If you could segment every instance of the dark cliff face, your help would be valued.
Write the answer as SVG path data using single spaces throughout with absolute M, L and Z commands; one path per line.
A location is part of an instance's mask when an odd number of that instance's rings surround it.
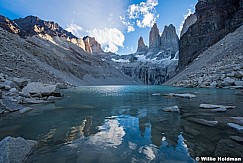
M 46 21 L 42 20 L 37 17 L 33 16 L 26 16 L 28 17 L 18 19 L 14 19 L 13 22 L 15 22 L 18 26 L 18 27 L 26 32 L 26 36 L 32 36 L 38 34 L 47 34 L 51 36 L 56 36 L 68 38 L 69 37 L 70 39 L 75 38 L 77 38 L 69 32 L 65 30 L 56 23 L 52 21 Z
M 196 12 L 197 20 L 194 24 L 190 26 L 186 33 L 181 37 L 180 42 L 179 68 L 182 69 L 196 58 L 201 52 L 205 50 L 209 47 L 216 43 L 229 33 L 233 31 L 243 24 L 242 7 L 242 0 L 199 0 L 196 6 Z

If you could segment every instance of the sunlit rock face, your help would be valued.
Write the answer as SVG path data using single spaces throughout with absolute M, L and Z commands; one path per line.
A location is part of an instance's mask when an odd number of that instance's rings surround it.
M 96 41 L 94 37 L 91 37 L 87 36 L 83 38 L 84 43 L 85 47 L 85 51 L 89 53 L 94 53 L 98 54 L 103 53 L 105 52 L 103 51 L 100 44 Z
M 67 44 L 71 43 L 77 46 L 85 51 L 89 53 L 96 54 L 103 54 L 104 52 L 101 47 L 101 46 L 95 39 L 95 38 L 87 36 L 83 38 L 79 38 L 75 36 L 70 32 L 67 31 L 60 26 L 56 23 L 52 21 L 46 21 L 39 18 L 35 16 L 28 16 L 24 18 L 17 19 L 11 20 L 5 17 L 0 15 L 0 27 L 8 31 L 9 32 L 16 34 L 23 38 L 27 38 L 35 36 L 40 36 L 41 38 L 51 42 L 59 46 L 70 49 L 69 48 L 71 47 Z
M 243 24 L 243 17 L 242 0 L 199 0 L 196 6 L 196 13 L 197 21 L 187 29 L 187 31 L 181 36 L 180 41 L 180 51 L 179 64 L 179 68 L 182 69 L 195 59 L 201 52 L 206 50 L 209 47 L 216 43 L 229 33 L 232 32 Z

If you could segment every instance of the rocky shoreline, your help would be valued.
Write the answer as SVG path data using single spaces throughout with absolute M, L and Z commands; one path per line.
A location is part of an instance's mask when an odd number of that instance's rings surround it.
M 68 86 L 64 84 L 56 83 L 58 84 L 46 84 L 38 82 L 31 82 L 31 80 L 23 78 L 13 77 L 9 77 L 9 76 L 2 73 L 0 73 L 0 115 L 4 115 L 9 113 L 18 111 L 21 113 L 23 113 L 27 111 L 32 109 L 31 107 L 27 107 L 23 105 L 34 104 L 48 103 L 55 102 L 55 100 L 60 100 L 63 96 L 59 91 L 60 89 L 64 89 L 68 88 Z
M 215 88 L 238 89 L 243 89 L 243 56 L 242 52 L 243 48 L 243 41 L 242 43 L 243 37 L 242 33 L 243 31 L 243 25 L 234 32 L 228 35 L 220 41 L 206 50 L 206 51 L 202 53 L 189 65 L 186 68 L 164 84 L 165 85 L 169 85 L 181 87 L 196 88 Z M 243 94 L 241 91 L 239 94 Z

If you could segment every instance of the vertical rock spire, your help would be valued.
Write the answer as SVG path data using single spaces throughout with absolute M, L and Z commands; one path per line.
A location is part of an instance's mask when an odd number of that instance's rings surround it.
M 143 52 L 147 50 L 148 48 L 144 43 L 143 37 L 140 37 L 138 41 L 137 53 L 138 52 Z
M 152 28 L 149 35 L 149 47 L 150 49 L 157 48 L 159 47 L 160 43 L 160 39 L 159 30 L 156 23 L 155 23 Z

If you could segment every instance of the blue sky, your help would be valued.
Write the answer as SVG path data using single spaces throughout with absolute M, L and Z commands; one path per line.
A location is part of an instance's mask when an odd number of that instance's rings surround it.
M 178 30 L 185 17 L 189 12 L 188 10 L 194 11 L 194 7 L 198 0 L 120 0 L 42 0 L 0 0 L 0 14 L 12 19 L 23 17 L 30 15 L 38 16 L 41 19 L 54 21 L 66 29 L 73 32 L 76 36 L 81 37 L 88 35 L 96 38 L 96 40 L 102 44 L 102 48 L 107 51 L 112 51 L 121 54 L 125 54 L 135 52 L 137 48 L 137 41 L 140 36 L 144 37 L 145 44 L 148 44 L 149 31 L 152 25 L 156 22 L 161 32 L 162 32 L 165 25 L 173 24 Z

